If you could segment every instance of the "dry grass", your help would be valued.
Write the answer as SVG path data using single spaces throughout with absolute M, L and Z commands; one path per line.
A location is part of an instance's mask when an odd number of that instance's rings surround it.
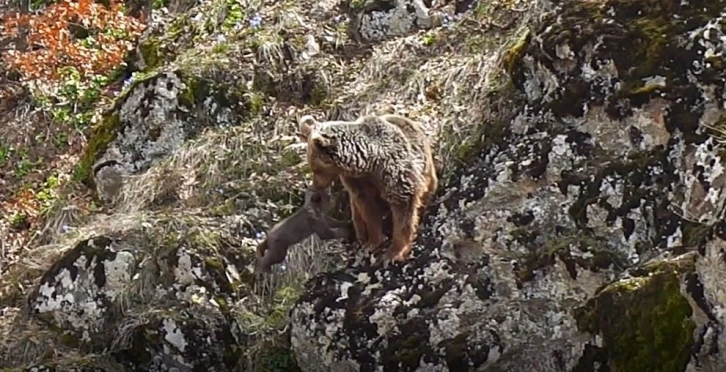
M 258 135 L 249 127 L 236 127 L 216 132 L 208 132 L 198 139 L 188 144 L 158 165 L 143 174 L 127 177 L 114 211 L 121 213 L 130 213 L 152 208 L 162 198 L 171 195 L 180 201 L 175 205 L 186 208 L 213 207 L 224 200 L 234 199 L 236 195 L 221 195 L 227 190 L 236 190 L 253 193 L 261 192 L 259 202 L 266 202 L 266 196 L 278 201 L 286 197 L 297 196 L 304 187 L 305 180 L 299 168 L 302 160 L 302 151 L 287 147 L 291 142 L 292 137 L 270 133 L 272 138 L 264 138 Z M 262 184 L 277 190 L 265 192 L 261 190 Z

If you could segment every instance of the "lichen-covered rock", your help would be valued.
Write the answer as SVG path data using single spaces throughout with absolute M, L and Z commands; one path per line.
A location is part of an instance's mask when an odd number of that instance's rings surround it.
M 48 270 L 37 289 L 30 297 L 29 304 L 35 315 L 63 331 L 65 342 L 100 352 L 109 348 L 116 363 L 132 370 L 167 370 L 171 368 L 190 369 L 198 368 L 224 371 L 233 370 L 240 357 L 240 329 L 230 311 L 230 304 L 236 301 L 240 289 L 250 284 L 250 272 L 240 274 L 231 260 L 243 266 L 251 266 L 251 256 L 226 255 L 207 244 L 221 232 L 170 233 L 155 247 L 147 241 L 157 234 L 145 232 L 144 226 L 136 226 L 117 238 L 93 237 L 81 242 Z
M 577 367 L 583 370 L 601 370 L 608 366 L 614 370 L 648 370 L 652 368 L 668 371 L 684 371 L 691 356 L 691 349 L 683 346 L 693 344 L 696 323 L 692 317 L 694 312 L 688 299 L 681 291 L 681 281 L 685 282 L 694 271 L 695 251 L 680 256 L 673 260 L 666 260 L 634 270 L 632 277 L 622 279 L 604 288 L 582 307 L 575 310 L 575 315 L 580 329 L 596 334 L 601 333 L 604 338 L 596 345 L 588 345 Z
M 234 1 L 203 1 L 144 36 L 137 49 L 137 75 L 100 123 L 78 168 L 80 178 L 93 181 L 106 208 L 29 251 L 28 258 L 0 282 L 0 321 L 0 358 L 0 367 L 96 368 L 105 370 L 420 371 L 714 371 L 726 369 L 724 322 L 724 183 L 722 138 L 724 133 L 723 1 L 635 0 L 498 1 L 376 2 L 302 0 L 241 5 Z M 379 267 L 356 245 L 318 244 L 315 239 L 291 249 L 288 262 L 263 279 L 251 276 L 254 247 L 265 230 L 298 207 L 308 174 L 303 147 L 297 146 L 295 118 L 303 114 L 346 120 L 370 112 L 399 112 L 420 121 L 436 142 L 441 186 L 419 230 L 412 258 L 403 265 Z M 341 191 L 336 215 L 347 219 L 346 194 Z M 347 36 L 358 33 L 367 43 L 353 43 Z
M 477 105 L 506 107 L 496 119 L 482 127 L 482 139 L 467 153 L 468 162 L 439 193 L 441 200 L 430 208 L 414 250 L 414 258 L 401 267 L 384 269 L 370 265 L 363 255 L 340 271 L 324 274 L 311 281 L 292 313 L 292 346 L 304 371 L 394 370 L 579 371 L 632 370 L 685 371 L 725 368 L 719 355 L 710 355 L 704 344 L 721 346 L 719 318 L 707 322 L 697 314 L 723 307 L 713 261 L 702 263 L 705 249 L 724 243 L 714 231 L 724 210 L 724 180 L 722 150 L 709 128 L 723 126 L 725 69 L 714 57 L 726 51 L 722 22 L 725 2 L 636 1 L 620 0 L 601 2 L 566 0 L 503 53 L 504 68 L 511 72 L 515 90 L 500 89 L 498 97 L 482 97 Z M 702 251 L 690 268 L 679 276 L 667 270 L 632 280 L 626 270 L 647 263 L 658 265 L 698 247 Z M 574 310 L 588 307 L 595 326 L 583 326 L 583 316 Z M 702 356 L 690 354 L 695 346 Z M 650 343 L 642 348 L 633 342 Z
M 428 29 L 440 23 L 440 19 L 434 16 L 430 1 L 416 0 L 346 0 L 347 7 L 351 15 L 354 34 L 358 36 L 365 41 L 378 41 L 397 36 L 402 36 L 419 29 Z
M 232 125 L 249 113 L 250 107 L 246 100 L 238 94 L 237 87 L 217 83 L 184 70 L 160 71 L 133 83 L 108 114 L 93 136 L 79 168 L 80 177 L 96 184 L 99 197 L 104 201 L 113 202 L 119 195 L 123 175 L 135 174 L 148 169 L 152 163 L 168 156 L 180 148 L 187 140 L 196 136 L 209 126 L 223 127 Z
M 104 328 L 117 300 L 131 284 L 132 280 L 138 269 L 138 260 L 133 252 L 119 247 L 117 243 L 106 237 L 97 237 L 82 241 L 49 269 L 43 277 L 36 292 L 29 301 L 32 311 L 41 318 L 54 323 L 58 328 L 75 330 L 83 342 L 91 342 L 93 336 L 105 337 Z

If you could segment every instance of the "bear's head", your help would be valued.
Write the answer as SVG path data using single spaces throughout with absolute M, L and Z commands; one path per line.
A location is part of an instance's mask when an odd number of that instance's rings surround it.
M 299 119 L 299 135 L 303 141 L 307 142 L 307 161 L 313 173 L 313 181 L 312 190 L 321 190 L 328 187 L 332 182 L 342 171 L 333 158 L 335 147 L 335 138 L 331 137 L 324 129 L 327 123 L 318 122 L 315 118 L 310 115 L 305 115 Z

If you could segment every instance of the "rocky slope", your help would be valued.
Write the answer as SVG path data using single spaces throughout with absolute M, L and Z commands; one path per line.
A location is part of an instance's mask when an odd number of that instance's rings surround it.
M 96 191 L 107 211 L 87 219 L 74 219 L 72 208 L 61 208 L 49 226 L 72 226 L 54 231 L 2 280 L 0 367 L 94 368 L 98 370 L 418 371 L 715 371 L 726 368 L 723 307 L 726 234 L 722 137 L 726 132 L 725 0 L 661 0 L 454 2 L 344 0 L 263 2 L 207 1 L 175 17 L 164 17 L 143 36 L 133 60 L 137 73 L 101 123 L 78 167 L 77 178 Z M 266 278 L 255 278 L 251 272 L 258 235 L 299 205 L 308 174 L 295 134 L 295 118 L 306 113 L 333 119 L 351 119 L 363 112 L 403 112 L 423 123 L 436 141 L 441 187 L 422 224 L 412 258 L 405 264 L 383 269 L 356 247 L 310 240 L 293 251 L 285 267 Z M 346 215 L 345 195 L 338 190 L 338 215 Z

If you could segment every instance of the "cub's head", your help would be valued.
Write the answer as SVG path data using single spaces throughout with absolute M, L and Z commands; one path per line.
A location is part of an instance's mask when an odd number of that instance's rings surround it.
M 329 206 L 331 200 L 330 197 L 329 189 L 325 188 L 321 190 L 315 190 L 310 188 L 305 191 L 305 205 L 310 207 L 317 211 L 321 211 L 326 210 Z
M 336 148 L 336 142 L 335 138 L 331 137 L 327 130 L 327 123 L 321 123 L 316 120 L 310 115 L 305 115 L 299 119 L 299 135 L 303 141 L 307 142 L 307 161 L 313 172 L 313 182 L 312 189 L 321 190 L 329 186 L 332 182 L 341 172 L 340 168 L 333 159 L 333 155 Z

